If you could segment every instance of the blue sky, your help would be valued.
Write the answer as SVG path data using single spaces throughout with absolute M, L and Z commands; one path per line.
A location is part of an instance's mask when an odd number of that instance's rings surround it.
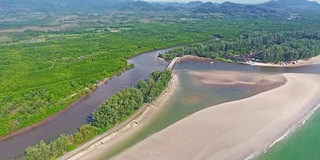
M 231 2 L 242 3 L 252 4 L 255 3 L 260 3 L 270 1 L 268 0 L 227 0 Z M 156 1 L 157 2 L 161 1 L 166 2 L 184 2 L 195 1 L 193 0 L 146 0 L 144 1 L 154 2 Z M 227 1 L 225 0 L 201 0 L 199 1 L 208 2 L 216 2 L 221 3 Z M 315 1 L 320 2 L 320 0 L 312 0 Z

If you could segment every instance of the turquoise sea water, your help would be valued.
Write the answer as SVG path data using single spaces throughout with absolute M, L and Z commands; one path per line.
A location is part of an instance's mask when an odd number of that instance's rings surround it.
M 282 140 L 272 147 L 264 154 L 257 159 L 262 160 L 319 160 L 320 158 L 320 110 L 317 110 L 306 122 L 305 124 L 295 130 L 295 132 L 291 134 L 287 137 Z

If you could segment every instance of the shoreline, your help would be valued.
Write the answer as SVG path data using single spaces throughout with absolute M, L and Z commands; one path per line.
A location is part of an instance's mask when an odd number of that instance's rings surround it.
M 67 111 L 71 108 L 77 103 L 88 97 L 91 93 L 95 91 L 96 88 L 92 90 L 86 87 L 82 90 L 89 90 L 89 92 L 82 95 L 74 101 L 73 102 L 69 104 L 61 110 L 53 114 L 38 122 L 31 125 L 17 130 L 4 136 L 0 137 L 0 142 L 4 141 L 8 139 L 14 138 L 16 136 L 23 134 L 23 132 L 30 130 L 31 130 L 34 128 L 36 128 L 52 120 L 61 114 Z M 96 87 L 99 87 L 111 79 L 109 78 L 104 78 L 104 79 L 93 85 Z M 69 98 L 71 98 L 83 91 L 79 91 L 79 92 L 74 93 L 67 97 L 66 99 Z M 127 71 L 126 69 L 124 72 Z
M 102 138 L 100 137 L 97 141 L 96 137 L 93 141 L 95 141 L 94 143 L 88 146 L 72 155 L 70 155 L 66 157 L 60 157 L 59 159 L 77 160 L 80 159 L 91 159 L 91 156 L 94 156 L 94 154 L 99 154 L 103 153 L 104 149 L 101 148 L 106 147 L 110 147 L 114 141 L 119 140 L 124 137 L 129 136 L 144 125 L 144 124 L 148 123 L 147 120 L 152 114 L 156 114 L 157 110 L 160 109 L 158 106 L 162 106 L 162 103 L 166 103 L 166 102 L 171 96 L 178 87 L 179 83 L 179 79 L 176 73 L 172 72 L 172 77 L 168 84 L 168 86 L 166 90 L 154 101 L 149 104 L 146 104 L 145 108 L 141 108 L 143 109 L 135 116 L 131 118 L 134 120 L 126 121 L 123 127 L 121 127 L 115 131 L 103 136 Z M 86 142 L 88 143 L 93 142 L 89 141 L 91 142 Z
M 90 95 L 91 92 L 90 90 L 90 93 L 86 94 L 85 94 L 80 97 L 75 101 L 68 105 L 66 107 L 59 111 L 47 117 L 41 121 L 40 121 L 29 126 L 27 126 L 23 128 L 17 130 L 9 134 L 5 135 L 1 137 L 0 138 L 0 142 L 4 141 L 8 139 L 14 138 L 16 136 L 23 134 L 23 132 L 30 130 L 33 130 L 31 129 L 36 128 L 52 120 L 61 114 L 67 111 L 71 108 L 77 103 L 86 98 Z M 75 93 L 71 95 L 68 97 L 73 97 L 74 94 L 75 96 Z
M 73 107 L 73 105 L 81 101 L 86 98 L 98 87 L 106 83 L 113 78 L 118 76 L 120 76 L 115 73 L 116 74 L 112 77 L 107 77 L 94 84 L 92 84 L 96 87 L 92 90 L 86 87 L 82 90 L 89 90 L 89 92 L 82 95 L 74 101 L 71 103 L 67 105 L 61 110 L 47 117 L 40 121 L 25 127 L 19 129 L 6 135 L 0 136 L 0 142 L 4 141 L 8 139 L 14 138 L 16 136 L 23 134 L 23 132 L 36 128 L 50 121 L 68 110 Z M 144 52 L 137 54 L 133 56 L 129 59 L 127 61 L 132 59 L 142 54 L 144 54 L 150 52 L 158 51 L 163 50 L 171 50 L 180 46 L 182 45 L 178 45 L 176 46 L 172 46 L 168 48 L 162 48 L 154 50 Z M 67 98 L 71 97 L 71 98 L 80 93 L 78 92 L 76 93 L 74 93 L 67 97 Z M 129 69 L 125 69 L 121 74 L 127 71 L 133 69 L 131 68 Z
M 311 117 L 320 107 L 320 98 L 318 102 L 302 119 L 296 121 L 296 123 L 293 123 L 293 124 L 287 131 L 282 134 L 279 135 L 277 139 L 272 142 L 269 146 L 262 150 L 253 152 L 253 153 L 247 156 L 244 160 L 251 160 L 261 156 L 264 154 L 266 154 L 269 150 L 270 149 L 286 138 L 290 136 L 292 134 L 298 129 L 304 125 Z
M 159 157 L 159 159 L 183 159 L 187 157 L 194 159 L 202 159 L 210 157 L 209 159 L 243 159 L 257 152 L 261 153 L 286 132 L 295 124 L 299 122 L 314 109 L 314 101 L 319 101 L 314 99 L 319 94 L 320 88 L 317 84 L 320 78 L 318 75 L 290 74 L 283 74 L 289 80 L 284 86 L 256 95 L 252 97 L 211 107 L 207 109 L 198 112 L 178 122 L 140 142 L 134 146 L 126 150 L 113 158 L 118 159 L 146 159 L 153 157 Z M 255 124 L 252 126 L 247 126 L 244 124 L 233 129 L 236 122 L 229 120 L 239 115 L 226 118 L 227 114 L 222 116 L 217 113 L 222 114 L 226 112 L 232 113 L 236 111 L 243 116 L 237 120 Z M 267 99 L 276 106 L 282 106 L 269 108 L 265 105 L 268 103 L 263 103 L 262 99 Z M 247 106 L 240 110 L 238 106 L 244 106 L 249 103 L 259 104 L 256 108 Z M 281 97 L 293 98 L 291 103 L 280 99 Z M 308 90 L 296 84 L 307 84 Z M 230 130 L 234 130 L 238 136 L 234 137 Z M 203 117 L 213 117 L 210 122 Z M 281 102 L 281 104 L 272 102 L 275 99 Z M 222 133 L 225 130 L 224 134 L 219 134 L 218 127 Z M 133 154 L 138 152 L 140 153 L 139 157 Z M 256 115 L 250 112 L 256 112 L 260 114 Z M 263 125 L 254 123 L 259 123 L 263 121 Z M 219 122 L 211 122 L 213 119 Z M 248 116 L 253 118 L 249 121 Z M 294 91 L 298 91 L 296 96 Z M 302 97 L 300 91 L 304 93 Z M 278 127 L 278 131 L 273 129 Z M 226 130 L 226 127 L 232 127 Z M 195 137 L 190 139 L 186 137 Z M 222 121 L 223 118 L 228 120 Z M 201 133 L 197 132 L 199 129 Z M 243 142 L 246 138 L 248 140 Z M 213 123 L 217 124 L 212 126 Z M 246 132 L 246 134 L 241 133 Z
M 11 133 L 7 135 L 0 137 L 0 142 L 4 141 L 8 139 L 14 138 L 16 136 L 23 134 L 23 132 L 30 130 L 31 130 L 34 128 L 36 128 L 52 120 L 61 114 L 67 111 L 71 108 L 77 103 L 88 97 L 91 93 L 95 91 L 96 88 L 92 90 L 86 87 L 82 90 L 89 90 L 89 92 L 82 95 L 73 102 L 68 105 L 61 110 L 47 117 L 41 121 L 40 121 L 29 126 L 27 126 Z M 102 85 L 110 80 L 110 78 L 104 78 L 104 79 L 93 85 L 96 87 L 98 87 Z M 80 90 L 79 92 L 71 94 L 71 95 L 66 98 L 71 98 L 75 96 L 81 92 Z M 124 72 L 127 71 L 126 69 Z
M 60 110 L 45 117 L 40 121 L 30 125 L 26 126 L 8 134 L 4 135 L 0 138 L 0 142 L 4 144 L 0 148 L 9 148 L 13 146 L 5 147 L 4 143 L 5 144 L 10 144 L 17 141 L 21 142 L 27 141 L 22 145 L 18 145 L 21 146 L 9 152 L 4 156 L 9 157 L 16 157 L 18 158 L 24 156 L 24 152 L 26 147 L 35 145 L 41 140 L 46 140 L 47 138 L 46 134 L 42 134 L 38 137 L 35 137 L 36 140 L 30 139 L 29 140 L 23 137 L 32 137 L 35 132 L 33 131 L 40 131 L 44 133 L 47 126 L 47 124 L 54 125 L 57 120 L 61 122 L 61 119 L 58 117 L 63 117 L 68 118 L 64 116 L 70 113 L 74 114 L 76 112 L 75 107 L 79 106 L 83 107 L 84 106 L 82 102 L 88 102 L 94 99 L 101 100 L 98 98 L 92 98 L 91 95 L 97 95 L 95 91 L 90 91 L 84 87 L 81 95 L 80 94 L 80 90 L 76 96 L 74 92 L 66 97 L 72 97 L 72 102 L 71 100 L 63 106 Z M 108 77 L 96 82 L 93 86 L 95 88 L 100 85 L 104 88 L 106 84 L 106 79 L 108 82 Z M 134 59 L 142 54 L 149 53 L 154 56 L 156 53 L 163 52 L 172 48 L 167 48 L 169 49 L 160 50 L 149 52 L 142 53 L 138 55 L 136 55 L 131 59 L 136 60 Z M 78 127 L 73 127 L 76 125 L 69 127 L 76 131 L 77 131 Z M 48 138 L 49 140 L 53 134 L 58 133 L 53 131 Z M 64 125 L 67 127 L 62 129 L 70 131 L 68 126 Z M 111 80 L 117 76 L 118 78 L 118 74 L 113 77 L 109 79 Z M 86 111 L 89 109 L 84 108 L 80 108 Z M 101 92 L 101 89 L 98 89 L 99 93 Z M 123 73 L 127 71 L 128 70 L 124 70 Z M 132 83 L 129 80 L 128 83 Z M 81 112 L 82 115 L 85 112 Z M 70 122 L 66 123 L 70 125 Z M 95 101 L 94 103 L 99 103 Z M 142 58 L 137 58 L 140 59 Z M 12 144 L 15 145 L 17 144 Z
M 283 64 L 265 63 L 249 61 L 241 63 L 236 62 L 232 62 L 235 63 L 247 65 L 253 66 L 268 67 L 282 67 L 286 68 L 295 67 L 301 67 L 314 64 L 320 64 L 320 55 L 316 56 L 311 58 L 298 60 L 296 61 L 291 61 L 295 63 L 294 64 L 290 63 L 289 64 L 284 62 L 281 63 Z M 180 58 L 177 62 L 180 62 L 184 60 L 214 60 L 219 61 L 221 60 L 219 60 L 211 58 L 200 57 L 195 55 L 185 55 L 181 57 Z M 225 62 L 223 61 L 221 61 L 221 62 Z
M 289 64 L 286 63 L 282 65 L 281 64 L 267 63 L 254 62 L 250 61 L 244 64 L 247 64 L 253 66 L 271 67 L 300 67 L 319 63 L 320 59 L 320 55 L 318 55 L 318 56 L 310 58 L 306 60 L 302 60 L 292 61 L 296 64 L 289 63 Z
M 278 74 L 274 74 L 270 75 L 271 74 L 257 73 L 242 73 L 234 71 L 188 71 L 189 74 L 193 76 L 200 82 L 207 85 L 229 86 L 236 85 L 236 84 L 241 85 L 251 86 L 253 87 L 264 86 L 264 88 L 268 86 L 275 86 L 270 88 L 273 89 L 285 84 L 286 83 L 286 79 L 282 76 Z
M 215 59 L 209 58 L 201 57 L 194 55 L 185 55 L 181 57 L 180 57 L 177 62 L 180 62 L 184 60 L 217 60 Z

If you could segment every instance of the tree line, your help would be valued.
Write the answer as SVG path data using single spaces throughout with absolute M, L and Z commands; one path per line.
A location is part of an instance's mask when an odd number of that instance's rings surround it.
M 213 40 L 203 43 L 194 44 L 179 48 L 173 50 L 165 54 L 160 55 L 160 57 L 170 60 L 177 56 L 194 55 L 202 57 L 215 58 L 225 58 L 234 60 L 238 57 L 244 61 L 252 60 L 253 59 L 262 62 L 266 63 L 271 62 L 275 63 L 297 61 L 295 60 L 311 58 L 320 54 L 319 50 L 320 48 L 320 30 L 316 28 L 317 29 L 309 29 L 294 31 L 271 32 L 267 32 L 259 31 L 241 35 L 238 39 L 233 41 L 217 40 Z
M 111 97 L 103 104 L 98 108 L 93 111 L 92 116 L 92 121 L 90 124 L 86 124 L 80 127 L 78 132 L 71 135 L 67 135 L 63 134 L 59 137 L 53 141 L 47 144 L 43 141 L 40 141 L 40 143 L 33 146 L 28 147 L 25 151 L 27 160 L 44 160 L 55 159 L 59 157 L 65 153 L 75 148 L 83 143 L 104 132 L 116 125 L 126 120 L 127 118 L 144 105 L 144 103 L 149 102 L 156 99 L 166 88 L 171 78 L 171 71 L 167 70 L 162 71 L 156 71 L 150 74 L 148 81 L 143 80 L 139 80 L 136 87 L 129 87 L 122 90 L 118 92 Z

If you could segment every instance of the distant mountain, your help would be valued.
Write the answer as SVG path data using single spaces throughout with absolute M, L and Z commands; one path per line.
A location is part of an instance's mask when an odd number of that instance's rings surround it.
M 314 1 L 302 0 L 271 0 L 271 1 L 263 3 L 258 6 L 262 7 L 269 8 L 280 10 L 293 10 L 297 11 L 299 10 L 303 11 L 308 10 L 320 11 L 320 4 Z
M 242 8 L 246 6 L 247 5 L 236 3 L 235 3 L 227 1 L 227 2 L 222 3 L 220 6 L 222 8 L 227 8 L 231 9 Z
M 276 12 L 270 9 L 264 8 L 254 5 L 246 5 L 237 3 L 227 2 L 220 4 L 208 2 L 194 9 L 193 13 L 222 13 L 226 15 L 234 15 L 238 16 L 254 14 L 267 14 L 274 13 Z
M 125 6 L 121 8 L 121 10 L 125 10 L 138 11 L 145 11 L 149 12 L 154 11 L 159 11 L 160 9 L 149 3 L 144 1 L 132 1 L 134 2 L 130 2 L 126 4 L 125 5 Z
M 219 12 L 219 4 L 210 2 L 207 2 L 197 7 L 192 11 L 195 13 L 212 13 Z
M 176 12 L 179 11 L 183 11 L 187 10 L 185 7 L 181 6 L 168 6 L 170 7 L 165 7 L 161 10 L 168 11 Z
M 306 0 L 271 0 L 271 1 L 264 3 L 267 4 L 276 4 L 282 6 L 294 6 L 309 5 L 320 5 L 317 2 L 313 1 L 313 2 Z
M 28 15 L 33 12 L 41 12 L 50 15 L 51 13 L 58 14 L 69 14 L 78 13 L 82 14 L 93 13 L 103 13 L 110 10 L 132 11 L 137 12 L 156 12 L 163 11 L 185 13 L 189 12 L 194 13 L 220 13 L 225 15 L 238 16 L 243 16 L 247 15 L 254 16 L 272 16 L 272 14 L 283 13 L 288 13 L 314 11 L 320 12 L 320 4 L 306 0 L 271 0 L 271 1 L 255 5 L 248 5 L 229 2 L 225 2 L 221 4 L 209 2 L 205 3 L 198 1 L 192 1 L 188 3 L 181 3 L 177 2 L 171 3 L 166 3 L 162 2 L 156 3 L 149 3 L 144 1 L 138 0 L 77 0 L 27 0 L 0 0 L 0 18 L 5 17 L 14 17 L 20 15 Z
M 191 8 L 195 8 L 205 3 L 202 2 L 200 1 L 192 1 L 188 3 L 187 2 L 186 7 Z
M 114 9 L 118 9 L 125 4 L 129 2 L 132 2 L 134 0 L 51 0 L 53 1 L 47 0 L 0 0 L 1 15 L 2 14 L 6 14 L 10 13 L 13 14 L 17 14 L 27 12 L 34 12 L 57 13 L 61 13 L 59 12 L 67 13 L 90 12 L 97 12 Z

